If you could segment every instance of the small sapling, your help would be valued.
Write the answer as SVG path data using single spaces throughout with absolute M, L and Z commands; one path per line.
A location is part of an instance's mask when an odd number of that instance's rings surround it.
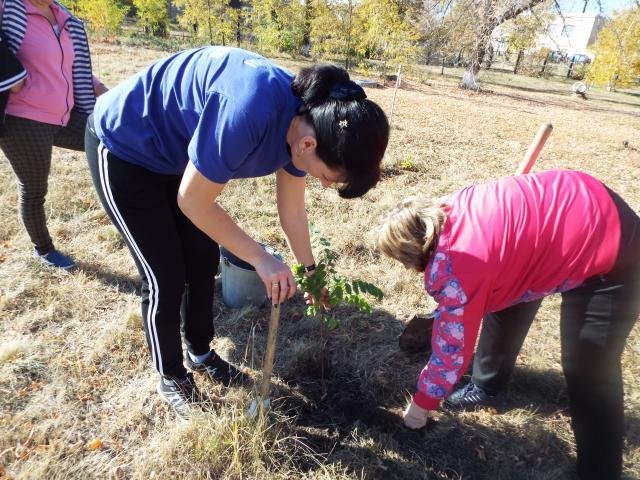
M 310 223 L 310 229 L 313 247 L 316 252 L 317 262 L 315 271 L 310 275 L 305 275 L 305 270 L 302 264 L 294 265 L 293 271 L 296 282 L 302 291 L 311 295 L 316 300 L 326 298 L 327 308 L 317 301 L 312 305 L 307 306 L 306 315 L 313 316 L 320 314 L 324 325 L 330 330 L 337 328 L 340 323 L 338 319 L 326 313 L 328 309 L 343 304 L 349 304 L 355 306 L 358 310 L 370 313 L 372 308 L 367 299 L 366 295 L 370 295 L 379 301 L 383 296 L 382 291 L 373 284 L 360 280 L 354 280 L 341 276 L 336 272 L 335 265 L 338 255 L 332 248 L 329 240 L 322 236 L 321 232 Z M 326 297 L 322 295 L 326 289 Z

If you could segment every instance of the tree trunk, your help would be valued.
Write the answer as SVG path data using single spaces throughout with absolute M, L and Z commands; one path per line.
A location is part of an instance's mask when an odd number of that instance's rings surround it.
M 489 24 L 481 27 L 481 31 L 477 34 L 474 49 L 471 55 L 471 61 L 468 69 L 464 74 L 459 85 L 461 88 L 475 90 L 481 89 L 477 82 L 477 76 L 481 68 L 482 63 L 485 57 L 490 40 L 491 34 L 494 26 L 493 22 Z
M 494 56 L 494 50 L 492 46 L 489 41 L 489 43 L 487 53 L 488 53 L 487 58 L 485 62 L 485 66 L 486 70 L 491 68 Z
M 213 45 L 213 37 L 211 21 L 211 7 L 210 0 L 207 0 L 207 18 L 208 22 L 209 40 L 209 45 Z
M 500 2 L 496 2 L 492 0 L 472 0 L 472 4 L 474 12 L 471 12 L 477 20 L 475 34 L 475 43 L 469 68 L 465 73 L 459 85 L 462 88 L 477 90 L 480 88 L 477 82 L 477 76 L 480 70 L 488 48 L 493 30 L 499 25 L 506 21 L 516 17 L 525 11 L 530 9 L 544 0 L 528 0 L 521 2 L 514 2 L 508 5 L 507 9 L 499 12 L 497 7 Z
M 350 63 L 351 55 L 352 32 L 353 28 L 352 26 L 353 8 L 353 2 L 349 0 L 348 19 L 348 27 L 346 47 L 345 58 L 345 69 L 349 72 L 351 65 L 351 61 Z
M 524 56 L 524 51 L 519 49 L 516 61 L 514 67 L 513 74 L 517 74 L 518 73 L 518 69 L 522 60 L 523 54 Z
M 241 39 L 242 35 L 241 34 L 241 17 L 239 14 L 236 23 L 236 28 L 235 32 L 236 40 L 236 45 L 239 49 L 241 46 Z

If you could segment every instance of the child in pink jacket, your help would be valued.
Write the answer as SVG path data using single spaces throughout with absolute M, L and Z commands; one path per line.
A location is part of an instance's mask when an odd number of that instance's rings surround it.
M 380 231 L 379 246 L 385 254 L 424 274 L 425 289 L 439 303 L 434 316 L 431 357 L 419 377 L 416 393 L 404 416 L 405 424 L 412 428 L 424 427 L 429 412 L 437 409 L 466 370 L 471 360 L 482 317 L 524 302 L 531 302 L 553 293 L 562 293 L 561 320 L 562 365 L 568 388 L 572 421 L 577 447 L 577 469 L 581 479 L 615 479 L 621 476 L 623 424 L 623 395 L 620 358 L 627 337 L 640 311 L 640 219 L 621 198 L 593 177 L 578 171 L 551 171 L 505 178 L 496 182 L 470 186 L 432 203 L 420 199 L 406 200 L 390 212 Z

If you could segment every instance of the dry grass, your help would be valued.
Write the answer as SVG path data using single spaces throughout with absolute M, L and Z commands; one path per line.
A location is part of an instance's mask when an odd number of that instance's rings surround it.
M 572 478 L 574 449 L 559 361 L 558 297 L 546 300 L 522 351 L 504 408 L 462 414 L 442 413 L 426 432 L 409 432 L 400 427 L 398 414 L 426 359 L 398 352 L 397 339 L 406 318 L 434 307 L 421 289 L 420 279 L 380 256 L 373 247 L 373 227 L 388 208 L 404 195 L 439 195 L 469 183 L 493 179 L 513 172 L 540 123 L 551 120 L 556 127 L 536 168 L 566 167 L 585 170 L 603 179 L 626 198 L 636 211 L 640 210 L 640 110 L 637 96 L 596 92 L 588 102 L 571 97 L 559 82 L 509 86 L 509 76 L 492 79 L 491 93 L 459 92 L 452 79 L 424 71 L 430 84 L 406 82 L 398 94 L 383 183 L 362 199 L 347 202 L 311 181 L 308 198 L 309 215 L 341 254 L 339 270 L 378 284 L 387 294 L 371 316 L 339 308 L 342 325 L 328 337 L 323 353 L 317 320 L 303 318 L 300 297 L 284 307 L 275 372 L 278 384 L 272 397 L 277 415 L 267 423 L 249 424 L 241 414 L 254 395 L 248 390 L 203 386 L 211 400 L 210 411 L 188 424 L 179 424 L 154 392 L 156 380 L 147 353 L 138 312 L 137 281 L 133 262 L 97 201 L 82 154 L 55 150 L 47 207 L 50 228 L 58 246 L 79 261 L 80 270 L 71 276 L 42 268 L 31 259 L 28 240 L 18 222 L 13 174 L 3 158 L 0 168 L 0 477 L 63 479 L 75 478 L 348 479 L 360 478 L 453 479 L 555 479 Z M 253 237 L 286 251 L 276 216 L 273 178 L 230 183 L 221 200 Z M 235 313 L 216 302 L 217 349 L 239 363 L 256 368 L 263 349 L 268 311 L 254 308 Z M 640 331 L 634 328 L 623 358 L 627 415 L 625 471 L 627 478 L 640 478 Z M 99 75 L 111 85 L 161 56 L 162 52 L 100 44 L 93 46 L 94 65 Z M 368 95 L 390 112 L 393 89 L 369 89 Z M 256 327 L 255 352 L 250 347 L 250 331 Z M 322 380 L 320 358 L 325 358 L 325 374 Z

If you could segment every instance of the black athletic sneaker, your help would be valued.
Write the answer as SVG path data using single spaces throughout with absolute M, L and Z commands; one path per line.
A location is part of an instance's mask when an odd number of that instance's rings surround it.
M 202 362 L 194 362 L 187 351 L 185 359 L 185 367 L 195 372 L 203 373 L 207 374 L 212 381 L 221 383 L 226 386 L 239 385 L 245 383 L 248 379 L 247 375 L 231 364 L 220 357 L 215 351 L 211 350 L 208 358 Z
M 164 401 L 171 405 L 174 410 L 179 417 L 185 420 L 189 420 L 193 413 L 194 405 L 200 403 L 201 399 L 200 393 L 195 383 L 192 373 L 188 372 L 184 378 L 180 379 L 168 376 L 162 376 L 157 387 L 157 391 Z
M 468 410 L 480 406 L 490 406 L 495 404 L 496 399 L 496 395 L 489 394 L 485 389 L 471 382 L 465 386 L 451 394 L 445 401 L 445 405 L 451 408 Z

